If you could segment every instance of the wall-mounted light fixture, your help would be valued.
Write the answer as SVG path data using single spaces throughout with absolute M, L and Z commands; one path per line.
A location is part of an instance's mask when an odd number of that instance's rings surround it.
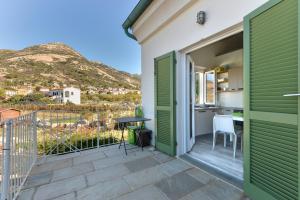
M 197 23 L 201 25 L 204 25 L 206 21 L 206 15 L 205 11 L 199 11 L 197 14 Z

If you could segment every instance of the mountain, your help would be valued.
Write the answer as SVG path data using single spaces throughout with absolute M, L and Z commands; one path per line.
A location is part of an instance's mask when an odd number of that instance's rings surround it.
M 68 86 L 79 87 L 83 91 L 94 90 L 96 91 L 102 88 L 123 88 L 131 90 L 139 90 L 140 86 L 140 81 L 138 77 L 125 72 L 119 71 L 102 63 L 90 61 L 70 47 L 62 43 L 47 43 L 49 44 L 36 45 L 18 51 L 10 50 L 0 50 L 0 88 L 15 88 L 29 86 L 33 87 L 54 88 Z

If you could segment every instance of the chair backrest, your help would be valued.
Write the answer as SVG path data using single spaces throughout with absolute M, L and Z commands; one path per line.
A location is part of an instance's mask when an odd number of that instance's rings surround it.
M 231 133 L 235 133 L 233 119 L 231 115 L 215 115 L 213 119 L 213 126 L 214 132 L 218 131 L 222 132 Z

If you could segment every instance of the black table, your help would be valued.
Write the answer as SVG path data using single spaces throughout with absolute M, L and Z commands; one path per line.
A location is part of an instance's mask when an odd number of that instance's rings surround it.
M 138 122 L 142 122 L 142 124 L 146 121 L 150 121 L 151 120 L 143 117 L 123 117 L 121 118 L 115 118 L 116 123 L 118 123 L 119 129 L 121 129 L 122 134 L 119 146 L 119 150 L 122 145 L 122 142 L 124 145 L 125 153 L 127 156 L 127 150 L 125 141 L 124 136 L 124 131 L 128 124 L 131 123 Z M 137 143 L 138 141 L 141 146 L 143 151 L 143 145 L 140 137 L 140 133 L 142 128 L 142 125 L 141 126 L 140 125 L 136 131 L 137 139 Z

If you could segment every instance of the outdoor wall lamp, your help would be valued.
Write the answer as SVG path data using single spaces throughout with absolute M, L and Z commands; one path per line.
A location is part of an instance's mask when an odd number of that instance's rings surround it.
M 205 11 L 199 11 L 197 14 L 197 23 L 201 25 L 204 25 L 206 21 L 206 15 Z

